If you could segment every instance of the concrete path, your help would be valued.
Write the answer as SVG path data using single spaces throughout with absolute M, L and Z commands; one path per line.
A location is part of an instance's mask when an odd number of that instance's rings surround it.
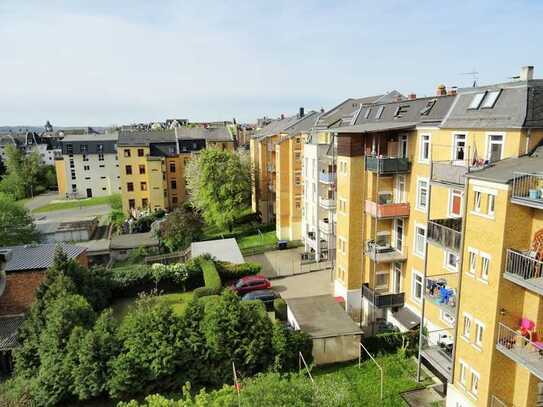
M 274 279 L 272 282 L 272 289 L 276 291 L 284 298 L 296 298 L 314 296 L 328 294 L 333 295 L 333 283 L 331 279 L 332 274 L 332 270 L 322 270 L 313 272 L 280 278 Z
M 111 209 L 110 205 L 104 204 L 106 205 L 100 205 L 84 207 L 81 208 L 67 209 L 55 211 L 32 214 L 35 219 L 43 221 L 75 221 L 97 216 L 99 217 L 110 214 Z
M 58 192 L 54 191 L 49 191 L 49 192 L 39 195 L 25 202 L 24 206 L 30 211 L 48 204 L 52 201 L 56 199 L 58 199 Z

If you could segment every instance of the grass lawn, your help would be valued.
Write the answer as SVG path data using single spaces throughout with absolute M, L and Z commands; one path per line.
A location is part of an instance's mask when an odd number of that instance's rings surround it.
M 277 244 L 276 231 L 263 232 L 265 233 L 246 236 L 237 239 L 238 244 L 241 249 L 256 248 L 264 246 L 273 246 Z
M 431 378 L 425 377 L 422 384 L 416 383 L 416 363 L 411 359 L 394 354 L 376 357 L 377 362 L 384 368 L 384 394 L 383 401 L 380 400 L 380 372 L 371 360 L 364 360 L 359 369 L 358 363 L 351 363 L 327 366 L 313 369 L 312 374 L 318 386 L 331 386 L 335 383 L 346 385 L 350 389 L 349 393 L 353 396 L 353 401 L 360 406 L 402 406 L 407 405 L 400 396 L 401 392 L 424 387 L 432 383 Z
M 162 302 L 172 307 L 175 314 L 182 315 L 187 305 L 191 300 L 193 295 L 192 291 L 187 291 L 189 292 L 164 294 L 156 297 L 157 301 Z M 115 300 L 112 306 L 114 317 L 119 320 L 122 320 L 134 305 L 136 298 L 120 298 Z
M 72 209 L 85 207 L 101 205 L 107 204 L 111 204 L 112 196 L 99 196 L 101 197 L 96 197 L 84 199 L 79 199 L 60 201 L 54 201 L 47 204 L 43 206 L 37 208 L 32 211 L 34 213 L 38 213 L 54 211 L 59 210 Z

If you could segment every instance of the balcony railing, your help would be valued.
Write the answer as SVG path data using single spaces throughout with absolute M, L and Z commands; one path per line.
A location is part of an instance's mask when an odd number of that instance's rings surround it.
M 458 274 L 456 273 L 449 274 L 445 274 L 437 276 L 428 276 L 426 280 L 425 295 L 425 300 L 440 308 L 443 312 L 448 313 L 450 317 L 455 318 L 456 314 L 456 308 L 458 300 L 456 285 Z
M 491 395 L 490 402 L 490 407 L 509 407 L 508 404 L 507 404 L 497 397 L 493 395 Z
M 447 219 L 441 219 L 428 221 L 427 236 L 429 242 L 454 251 L 458 252 L 460 249 L 462 220 L 458 218 L 451 218 Z
M 513 203 L 536 208 L 543 209 L 543 174 L 523 173 L 515 173 L 516 177 L 513 181 L 512 194 L 511 200 Z
M 498 336 L 496 348 L 511 359 L 527 369 L 541 380 L 543 380 L 543 343 L 539 342 L 533 342 L 524 336 L 518 331 L 512 329 L 502 323 L 498 323 Z
M 336 182 L 336 173 L 326 172 L 320 172 L 319 174 L 319 178 L 320 182 L 328 184 L 331 184 Z
M 507 259 L 504 274 L 504 278 L 532 291 L 540 295 L 543 295 L 543 262 L 531 256 L 530 255 L 530 251 L 520 251 L 509 249 L 507 251 Z
M 401 203 L 379 204 L 375 202 L 370 200 L 366 200 L 365 205 L 365 210 L 370 216 L 375 217 L 379 219 L 383 218 L 404 217 L 408 217 L 410 210 L 410 203 Z
M 321 220 L 319 222 L 319 227 L 320 231 L 326 234 L 332 234 L 333 232 L 333 225 L 329 221 Z
M 432 166 L 431 177 L 431 181 L 447 184 L 451 184 L 457 186 L 463 186 L 465 183 L 465 176 L 469 171 L 469 167 L 466 161 L 459 162 L 457 161 L 433 161 Z
M 405 173 L 409 173 L 411 168 L 411 163 L 407 158 L 389 157 L 381 157 L 368 156 L 366 159 L 366 170 L 378 173 L 380 175 L 389 175 Z
M 374 304 L 375 307 L 380 308 L 394 308 L 398 307 L 399 308 L 404 306 L 405 298 L 405 293 L 384 293 L 384 294 L 376 292 L 372 289 L 371 289 L 366 283 L 362 285 L 362 296 Z
M 453 331 L 452 329 L 443 329 L 441 330 L 428 332 L 428 335 L 423 335 L 422 339 L 423 341 L 421 356 L 429 363 L 443 376 L 449 381 L 451 377 L 451 373 L 453 361 L 453 341 L 452 337 Z
M 319 204 L 321 208 L 329 210 L 335 209 L 336 205 L 336 203 L 335 199 L 330 199 L 319 197 Z
M 367 241 L 365 248 L 365 254 L 373 261 L 379 263 L 388 263 L 398 261 L 403 261 L 407 260 L 407 250 L 405 246 L 401 248 L 401 250 L 391 246 L 390 244 L 384 245 L 377 244 L 373 241 Z

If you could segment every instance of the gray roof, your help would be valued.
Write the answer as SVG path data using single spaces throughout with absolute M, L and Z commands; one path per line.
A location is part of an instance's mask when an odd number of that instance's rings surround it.
M 336 301 L 331 295 L 321 295 L 317 296 L 285 299 L 288 307 L 292 313 L 301 330 L 307 333 L 313 338 L 322 338 L 346 335 L 350 335 L 363 334 L 359 327 Z
M 17 331 L 24 321 L 25 318 L 24 315 L 14 315 L 12 316 L 4 316 L 0 317 L 0 351 L 4 351 L 9 350 L 14 348 L 18 345 L 17 338 Z
M 403 130 L 414 129 L 418 122 L 395 123 L 391 122 L 383 122 L 379 123 L 367 123 L 359 125 L 348 126 L 336 128 L 338 133 L 369 133 L 386 131 L 391 130 Z
M 543 127 L 543 80 L 532 80 L 530 81 L 518 81 L 471 88 L 460 89 L 456 100 L 441 127 L 462 129 L 464 128 L 497 129 L 532 127 L 538 128 Z M 490 91 L 501 91 L 495 105 L 491 108 L 484 108 L 470 109 L 469 107 L 475 95 Z
M 50 234 L 60 232 L 72 231 L 85 230 L 89 230 L 93 225 L 98 223 L 98 219 L 95 217 L 90 217 L 75 221 L 44 221 L 46 222 L 38 221 L 35 222 L 36 227 L 40 233 L 45 234 Z
M 236 264 L 241 264 L 245 262 L 236 240 L 233 237 L 228 239 L 222 239 L 198 242 L 193 242 L 191 245 L 191 256 L 194 257 L 208 253 L 219 261 L 224 261 Z
M 112 132 L 108 133 L 88 134 L 66 134 L 62 141 L 64 142 L 87 141 L 114 141 L 118 140 L 119 136 L 119 132 Z
M 290 135 L 294 135 L 310 131 L 314 126 L 319 117 L 319 113 L 315 111 L 310 111 L 293 123 L 286 128 L 285 128 L 284 132 Z
M 272 120 L 269 124 L 258 130 L 255 134 L 254 138 L 262 138 L 278 134 L 284 132 L 286 128 L 293 124 L 298 120 L 298 116 L 292 116 L 288 117 L 285 117 L 281 119 L 276 119 Z
M 175 143 L 175 129 L 170 129 L 168 130 L 142 131 L 119 131 L 118 144 L 120 146 L 148 146 L 153 143 Z
M 397 311 L 396 312 L 392 312 L 392 316 L 403 325 L 406 329 L 410 330 L 421 324 L 420 323 L 420 317 L 408 308 L 404 306 Z
M 148 232 L 144 233 L 138 233 L 118 235 L 114 235 L 111 240 L 110 247 L 113 250 L 134 249 L 140 247 L 150 247 L 157 246 L 159 242 L 158 241 L 153 232 Z
M 233 137 L 228 128 L 223 126 L 221 127 L 179 127 L 175 129 L 178 139 L 204 139 L 207 141 L 233 141 Z
M 536 173 L 543 174 L 543 146 L 539 146 L 531 155 L 527 155 L 516 158 L 509 158 L 492 163 L 490 166 L 484 169 L 474 171 L 467 174 L 467 177 L 470 178 L 488 181 L 500 183 L 511 183 L 516 176 L 515 172 Z
M 57 246 L 61 248 L 67 254 L 68 258 L 73 259 L 85 252 L 84 248 L 62 242 L 57 243 L 38 244 L 4 247 L 0 249 L 11 251 L 9 259 L 5 267 L 5 271 L 9 272 L 29 270 L 41 270 L 49 268 L 53 265 L 54 256 Z

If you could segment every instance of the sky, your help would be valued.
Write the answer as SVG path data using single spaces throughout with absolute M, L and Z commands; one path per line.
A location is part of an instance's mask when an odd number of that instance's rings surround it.
M 439 84 L 462 87 L 471 85 L 474 77 L 462 73 L 477 71 L 480 84 L 504 81 L 518 74 L 522 65 L 535 65 L 535 77 L 543 77 L 543 56 L 540 40 L 543 36 L 543 0 L 472 0 L 304 1 L 281 1 L 103 0 L 0 0 L 0 125 L 42 125 L 47 120 L 58 126 L 102 126 L 180 118 L 196 121 L 231 120 L 250 122 L 259 117 L 295 113 L 301 105 L 309 109 L 331 108 L 347 98 L 380 94 L 396 89 L 405 94 L 432 95 Z

